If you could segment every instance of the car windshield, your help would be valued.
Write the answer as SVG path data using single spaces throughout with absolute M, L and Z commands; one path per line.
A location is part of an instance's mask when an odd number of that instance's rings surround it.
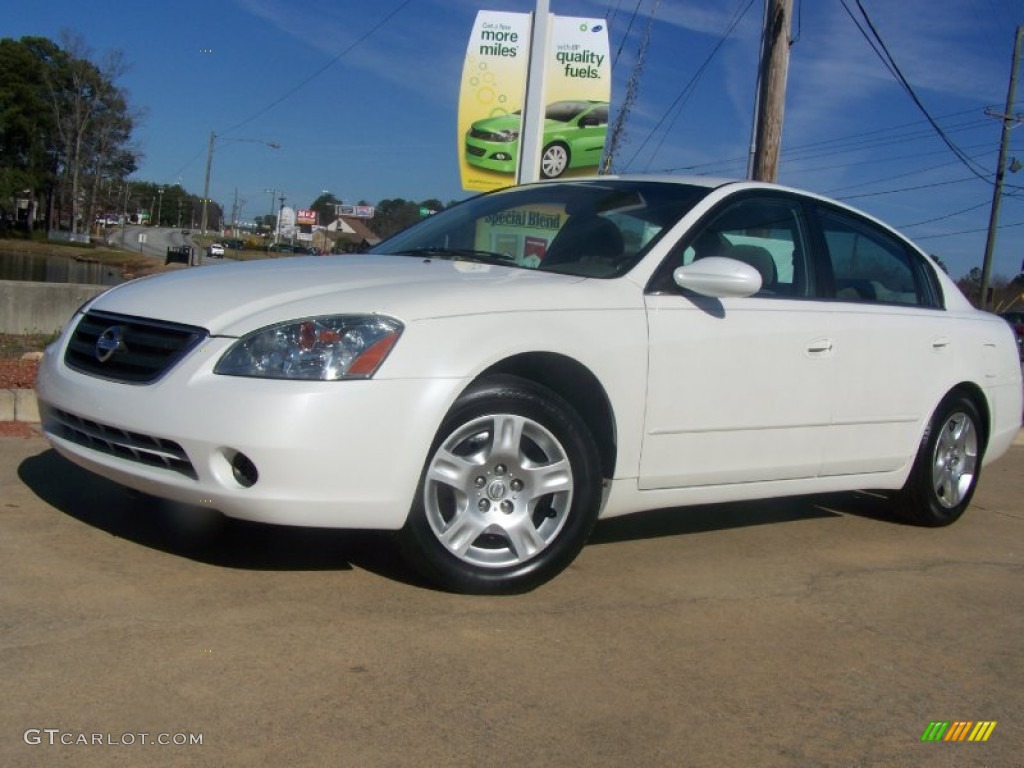
M 532 184 L 478 196 L 437 214 L 375 246 L 370 253 L 466 260 L 513 267 L 592 277 L 616 277 L 632 269 L 659 238 L 709 192 L 710 188 L 672 183 L 599 179 L 573 182 Z
M 565 101 L 553 103 L 547 106 L 545 116 L 546 119 L 562 122 L 568 122 L 574 118 L 590 106 L 591 102 L 584 102 Z

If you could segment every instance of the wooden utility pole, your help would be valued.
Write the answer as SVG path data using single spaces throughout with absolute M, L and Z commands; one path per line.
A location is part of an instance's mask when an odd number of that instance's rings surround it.
M 978 307 L 984 310 L 990 306 L 988 296 L 992 262 L 1006 165 L 1006 158 L 1010 130 L 1017 121 L 1013 113 L 1017 77 L 1024 27 L 1018 26 L 1016 30 L 1015 44 L 1005 110 L 1003 114 L 986 113 L 1001 119 L 1002 124 L 1001 139 L 988 231 L 982 269 L 981 294 Z
M 792 10 L 792 0 L 766 0 L 766 4 L 759 70 L 754 127 L 748 175 L 750 179 L 773 182 L 777 179 L 787 78 Z

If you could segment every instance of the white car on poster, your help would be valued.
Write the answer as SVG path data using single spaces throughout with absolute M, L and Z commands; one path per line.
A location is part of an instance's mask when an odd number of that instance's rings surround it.
M 116 286 L 81 308 L 42 362 L 38 385 L 43 431 L 59 452 L 96 473 L 159 497 L 211 506 L 232 517 L 275 524 L 393 530 L 413 563 L 444 589 L 469 592 L 513 592 L 533 588 L 564 569 L 583 547 L 597 519 L 655 508 L 856 489 L 892 490 L 894 512 L 929 527 L 951 523 L 966 510 L 983 465 L 1006 452 L 1021 425 L 1022 383 L 1013 331 L 1002 319 L 973 309 L 949 278 L 904 237 L 868 216 L 813 194 L 766 184 L 693 178 L 603 177 L 528 185 L 476 197 L 424 220 L 359 256 L 282 259 L 186 270 Z

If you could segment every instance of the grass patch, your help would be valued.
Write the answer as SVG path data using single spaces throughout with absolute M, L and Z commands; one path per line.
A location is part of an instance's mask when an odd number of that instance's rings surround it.
M 28 334 L 24 335 L 10 334 L 0 334 L 0 359 L 19 359 L 24 353 L 41 351 L 59 337 L 57 333 L 50 334 Z

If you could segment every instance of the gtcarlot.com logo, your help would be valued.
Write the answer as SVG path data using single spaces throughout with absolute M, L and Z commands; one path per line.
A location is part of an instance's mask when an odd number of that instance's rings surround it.
M 161 732 L 157 733 L 143 732 L 106 733 L 65 731 L 59 728 L 29 728 L 24 731 L 23 740 L 27 745 L 74 746 L 124 746 L 147 745 L 172 746 L 203 745 L 203 734 L 187 733 L 179 732 L 175 733 Z
M 936 742 L 940 741 L 951 742 L 978 742 L 987 741 L 991 735 L 996 725 L 996 721 L 931 721 L 921 737 L 921 742 Z

